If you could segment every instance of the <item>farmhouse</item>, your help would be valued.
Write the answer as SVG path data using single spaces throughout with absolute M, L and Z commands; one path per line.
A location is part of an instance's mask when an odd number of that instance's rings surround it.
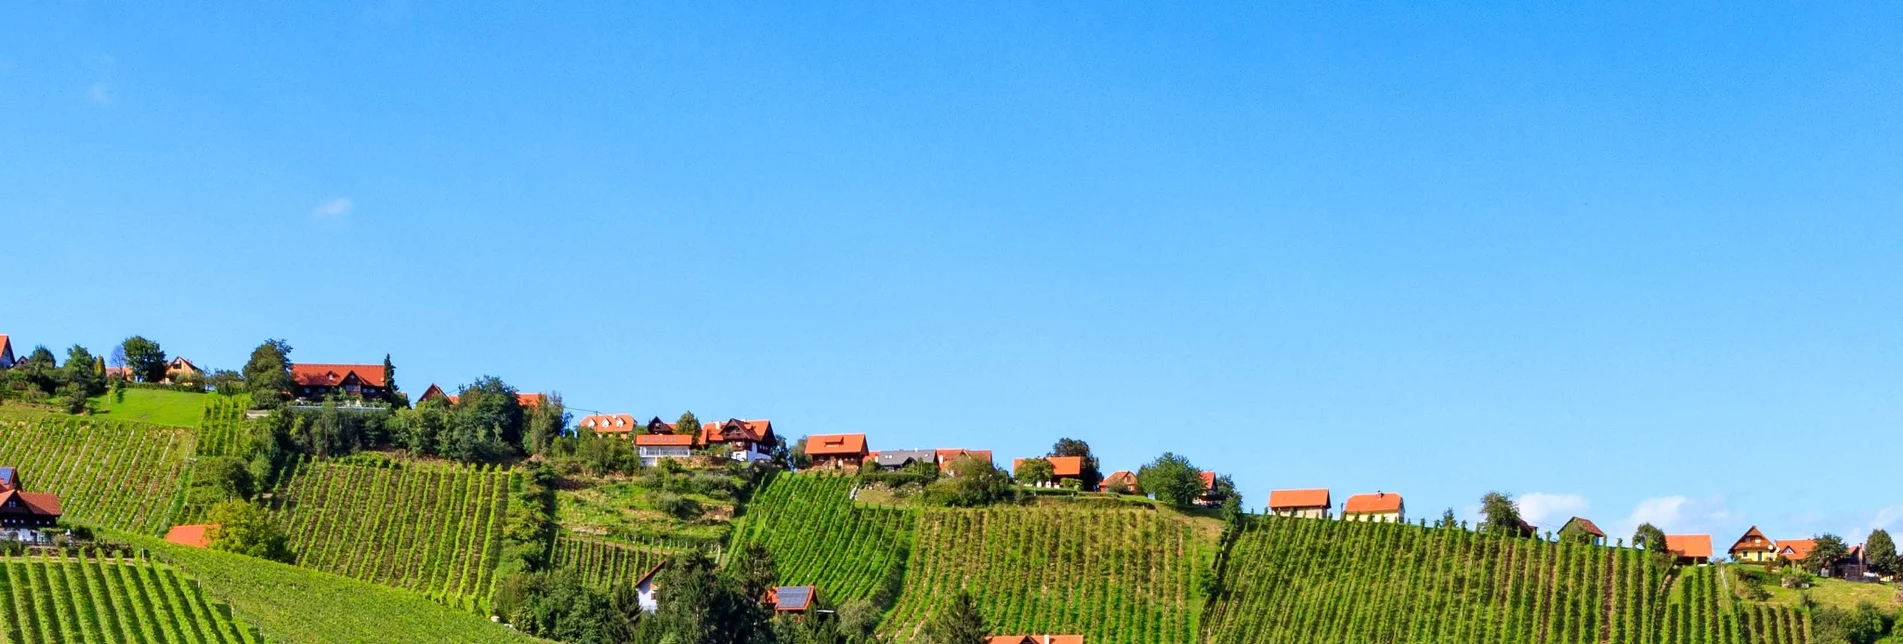
M 959 458 L 969 456 L 980 460 L 988 464 L 993 464 L 993 453 L 989 450 L 973 450 L 961 448 L 936 449 L 937 463 L 942 474 L 956 476 L 951 470 L 951 464 Z
M 26 492 L 22 490 L 18 470 L 13 467 L 0 467 L 0 537 L 20 541 L 39 541 L 37 528 L 56 526 L 62 513 L 58 497 L 51 493 Z
M 698 446 L 698 437 L 693 435 L 665 434 L 641 434 L 633 437 L 639 457 L 644 466 L 653 467 L 663 458 L 683 459 L 692 458 L 694 448 Z
M 1729 549 L 1728 554 L 1732 560 L 1740 562 L 1752 562 L 1761 563 L 1773 561 L 1776 557 L 1776 547 L 1773 541 L 1769 539 L 1754 525 L 1749 528 L 1746 533 L 1739 537 Z
M 1380 491 L 1372 494 L 1357 494 L 1348 498 L 1342 511 L 1342 519 L 1346 521 L 1363 521 L 1393 523 L 1405 523 L 1405 508 L 1403 498 L 1398 494 Z
M 1278 516 L 1302 518 L 1329 518 L 1332 505 L 1329 489 L 1296 489 L 1294 490 L 1275 490 L 1270 493 L 1269 508 L 1271 514 Z
M 442 400 L 452 405 L 459 404 L 459 396 L 450 394 L 433 382 L 417 399 L 418 404 L 433 400 Z M 518 405 L 525 410 L 537 408 L 546 403 L 548 395 L 540 393 L 517 392 L 517 399 Z
M 1696 535 L 1666 535 L 1666 550 L 1676 558 L 1678 565 L 1699 565 L 1708 563 L 1713 551 L 1710 534 L 1698 534 Z
M 15 363 L 15 356 L 8 336 L 0 333 L 0 369 L 11 368 Z
M 1862 580 L 1867 567 L 1862 545 L 1857 545 L 1850 547 L 1847 554 L 1819 569 L 1811 570 L 1824 576 L 1853 580 Z M 1779 540 L 1775 542 L 1775 556 L 1793 565 L 1802 565 L 1817 545 L 1815 539 L 1801 539 L 1799 540 Z
M 862 434 L 809 435 L 805 447 L 805 453 L 812 460 L 814 468 L 857 468 L 865 461 L 868 454 L 866 436 Z
M 653 613 L 659 609 L 654 585 L 655 577 L 666 564 L 665 559 L 661 562 L 655 565 L 639 578 L 635 586 L 637 594 L 637 603 L 642 612 Z
M 776 614 L 802 614 L 812 608 L 816 602 L 817 590 L 815 586 L 780 586 L 769 588 L 765 599 L 765 603 L 771 604 Z
M 1225 498 L 1217 489 L 1218 475 L 1212 471 L 1202 471 L 1199 475 L 1203 489 L 1196 501 L 1198 505 L 1209 507 L 1220 505 Z
M 936 450 L 889 450 L 869 452 L 865 464 L 886 471 L 899 470 L 915 463 L 936 463 Z
M 638 426 L 633 416 L 628 414 L 595 414 L 581 418 L 576 425 L 578 429 L 587 429 L 600 436 L 619 437 L 625 437 L 635 435 Z
M 723 422 L 703 423 L 700 440 L 705 446 L 726 445 L 731 449 L 730 456 L 733 460 L 749 463 L 753 462 L 771 460 L 770 450 L 779 443 L 770 420 L 730 419 Z
M 1007 635 L 1003 636 L 990 636 L 986 644 L 1084 644 L 1084 636 L 1080 635 Z
M 365 398 L 373 398 L 383 396 L 387 386 L 385 373 L 382 364 L 294 364 L 292 368 L 293 393 L 296 397 L 311 400 L 323 399 L 335 393 Z
M 1799 539 L 1795 540 L 1775 540 L 1774 545 L 1774 554 L 1778 558 L 1791 563 L 1798 563 L 1807 558 L 1815 545 L 1815 539 Z
M 164 538 L 166 542 L 197 548 L 209 548 L 212 541 L 212 534 L 221 526 L 218 524 L 192 524 L 174 526 L 170 528 Z
M 1574 516 L 1565 523 L 1558 532 L 1562 541 L 1582 542 L 1594 545 L 1604 545 L 1606 534 L 1591 521 L 1582 517 Z
M 1128 490 L 1129 494 L 1142 494 L 1135 474 L 1129 471 L 1116 471 L 1105 477 L 1099 486 L 1099 491 L 1107 492 L 1114 487 L 1120 486 Z
M 163 383 L 173 383 L 188 375 L 203 378 L 204 372 L 188 359 L 181 357 L 174 357 L 167 365 Z

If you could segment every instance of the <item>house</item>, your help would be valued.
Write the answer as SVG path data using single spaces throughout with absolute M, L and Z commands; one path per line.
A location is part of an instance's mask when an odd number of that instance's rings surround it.
M 204 376 L 204 372 L 189 360 L 182 357 L 174 357 L 166 366 L 165 376 L 161 382 L 170 384 L 177 382 L 187 374 L 201 378 Z
M 0 333 L 0 369 L 12 368 L 16 361 L 15 356 L 8 336 Z
M 1863 578 L 1868 570 L 1863 544 L 1859 544 L 1851 547 L 1846 555 L 1831 564 L 1826 571 L 1828 575 L 1835 578 L 1853 581 L 1867 581 Z
M 648 433 L 675 433 L 676 428 L 674 423 L 665 422 L 657 416 L 652 418 L 646 425 Z
M 643 467 L 654 467 L 662 458 L 685 459 L 692 457 L 694 448 L 698 446 L 698 436 L 673 434 L 641 434 L 633 437 Z
M 1141 489 L 1135 474 L 1129 471 L 1116 471 L 1105 477 L 1099 486 L 1099 491 L 1107 492 L 1113 487 L 1119 484 L 1128 490 L 1128 493 L 1142 495 Z
M 886 471 L 899 470 L 916 463 L 936 464 L 937 454 L 935 450 L 888 450 L 869 452 L 865 464 Z
M 1220 505 L 1226 497 L 1218 492 L 1218 475 L 1212 471 L 1202 471 L 1199 476 L 1203 489 L 1196 500 L 1196 504 L 1207 507 L 1212 507 Z
M 1405 508 L 1402 496 L 1396 493 L 1378 492 L 1371 494 L 1359 494 L 1350 496 L 1345 503 L 1342 512 L 1342 520 L 1347 521 L 1362 521 L 1392 523 L 1405 523 Z
M 1270 495 L 1269 507 L 1270 513 L 1277 516 L 1303 518 L 1329 518 L 1332 505 L 1329 489 L 1295 489 L 1293 490 L 1273 490 Z
M 1808 557 L 1815 544 L 1815 539 L 1800 539 L 1796 540 L 1775 540 L 1774 545 L 1774 556 L 1787 562 L 1795 564 L 1801 562 Z
M 38 528 L 57 526 L 62 513 L 58 497 L 51 493 L 26 492 L 22 489 L 18 469 L 11 467 L 0 467 L 0 538 L 32 542 L 39 540 Z
M 1051 463 L 1053 469 L 1052 476 L 1054 481 L 1061 482 L 1066 479 L 1074 479 L 1081 480 L 1084 463 L 1084 457 L 1047 456 L 1045 457 L 1038 457 Z M 1026 459 L 1013 459 L 1012 472 L 1016 473 L 1017 469 Z
M 730 448 L 730 459 L 747 463 L 772 460 L 771 450 L 779 444 L 770 420 L 748 420 L 731 418 L 724 422 L 704 423 L 702 427 L 701 442 L 707 446 L 724 445 Z
M 429 386 L 416 400 L 418 404 L 432 400 L 442 400 L 454 405 L 455 397 L 447 394 L 439 385 L 432 383 Z
M 164 537 L 165 541 L 180 545 L 198 548 L 210 548 L 214 532 L 222 526 L 218 524 L 191 524 L 173 526 Z
M 385 373 L 382 364 L 293 364 L 292 369 L 293 395 L 301 399 L 316 400 L 328 397 L 334 393 L 363 398 L 376 398 L 385 395 L 387 386 Z
M 1700 565 L 1708 563 L 1713 551 L 1710 534 L 1699 534 L 1697 535 L 1666 535 L 1666 550 L 1675 557 L 1678 564 L 1683 565 Z
M 1517 528 L 1516 533 L 1519 537 L 1526 538 L 1538 538 L 1539 534 L 1538 527 L 1527 522 L 1523 519 L 1517 519 Z
M 1739 537 L 1729 549 L 1728 554 L 1733 561 L 1744 562 L 1764 563 L 1774 561 L 1776 557 L 1776 544 L 1767 537 L 1754 525 L 1749 528 L 1746 533 Z
M 772 605 L 776 614 L 803 614 L 813 607 L 816 602 L 817 590 L 815 586 L 779 586 L 768 589 L 764 602 Z
M 987 644 L 1084 644 L 1084 636 L 1080 635 L 1005 635 L 988 637 Z
M 868 454 L 866 436 L 862 434 L 809 435 L 805 447 L 805 453 L 811 459 L 814 468 L 857 468 L 865 461 Z
M 635 587 L 637 592 L 637 602 L 641 611 L 652 614 L 658 610 L 658 601 L 656 595 L 654 582 L 657 574 L 666 564 L 665 559 L 651 568 L 637 580 Z
M 459 404 L 459 396 L 445 393 L 447 392 L 438 385 L 433 382 L 417 399 L 418 403 L 438 399 L 443 400 L 452 405 Z M 518 406 L 525 410 L 537 408 L 546 403 L 548 394 L 540 393 L 517 392 Z
M 1558 532 L 1562 541 L 1584 542 L 1593 545 L 1605 545 L 1606 534 L 1591 521 L 1582 517 L 1574 516 L 1566 522 Z
M 639 427 L 631 414 L 595 414 L 581 418 L 576 425 L 578 429 L 587 429 L 600 436 L 619 437 L 623 438 L 634 435 Z
M 989 450 L 973 450 L 961 448 L 936 449 L 936 458 L 941 474 L 956 476 L 951 470 L 951 464 L 959 458 L 968 456 L 979 459 L 988 464 L 993 464 L 993 453 Z
M 1861 581 L 1867 569 L 1867 562 L 1865 558 L 1862 545 L 1851 546 L 1846 555 L 1817 570 L 1809 570 L 1823 576 Z M 1775 542 L 1775 556 L 1793 565 L 1801 565 L 1809 556 L 1816 545 L 1815 539 L 1802 539 L 1800 540 L 1779 540 Z

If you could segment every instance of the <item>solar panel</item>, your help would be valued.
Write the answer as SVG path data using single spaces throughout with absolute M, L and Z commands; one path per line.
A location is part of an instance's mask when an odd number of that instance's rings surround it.
M 776 592 L 777 602 L 776 608 L 801 608 L 809 604 L 811 599 L 812 587 L 806 586 L 799 586 L 795 587 L 779 587 Z

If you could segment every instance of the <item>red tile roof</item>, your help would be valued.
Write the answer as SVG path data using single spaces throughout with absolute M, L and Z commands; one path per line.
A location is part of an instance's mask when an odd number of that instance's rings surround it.
M 727 441 L 728 430 L 732 429 L 735 436 L 734 440 L 745 440 L 751 442 L 765 442 L 767 437 L 771 432 L 771 421 L 763 419 L 757 420 L 730 419 L 726 421 L 703 423 L 702 428 L 703 440 L 709 444 Z
M 597 434 L 625 434 L 633 432 L 639 427 L 631 414 L 595 414 L 584 417 L 577 422 L 577 427 L 590 429 Z
M 446 399 L 452 399 L 438 384 L 432 383 L 422 393 L 417 399 L 418 403 L 429 400 L 435 397 L 440 397 Z
M 0 507 L 4 506 L 6 502 L 16 497 L 22 502 L 25 507 L 26 513 L 47 516 L 57 516 L 62 514 L 62 508 L 56 495 L 52 493 L 36 492 L 27 492 L 10 489 L 0 493 Z
M 1746 533 L 1740 536 L 1728 550 L 1728 553 L 1733 554 L 1760 550 L 1768 552 L 1775 549 L 1774 544 L 1754 525 L 1749 528 Z M 1755 541 L 1763 545 L 1754 547 L 1750 544 Z
M 1140 487 L 1135 474 L 1129 471 L 1117 471 L 1106 476 L 1100 484 L 1100 489 L 1107 489 L 1112 483 L 1121 482 L 1127 485 L 1130 490 L 1137 491 Z
M 1373 494 L 1359 494 L 1350 496 L 1346 501 L 1343 510 L 1343 514 L 1383 513 L 1400 512 L 1404 501 L 1400 495 L 1396 493 L 1377 492 Z
M 364 386 L 385 387 L 385 373 L 381 364 L 294 364 L 291 370 L 294 383 L 299 386 L 312 387 L 328 387 L 340 385 L 349 374 L 354 373 Z
M 220 527 L 219 524 L 192 524 L 174 526 L 167 533 L 164 538 L 167 542 L 198 548 L 208 548 L 212 543 L 211 532 Z
M 540 393 L 528 393 L 518 392 L 517 397 L 519 406 L 525 409 L 536 408 L 542 405 L 546 400 L 546 394 Z
M 636 446 L 668 446 L 691 447 L 697 444 L 696 437 L 691 435 L 661 434 L 642 434 L 634 437 Z
M 941 472 L 948 472 L 951 462 L 963 456 L 970 456 L 989 463 L 993 461 L 993 454 L 991 450 L 973 450 L 960 448 L 935 449 L 935 454 Z
M 1271 510 L 1285 509 L 1327 508 L 1332 505 L 1329 489 L 1298 489 L 1296 490 L 1275 490 L 1271 492 L 1269 506 Z
M 1793 561 L 1806 559 L 1816 544 L 1815 539 L 1802 539 L 1798 540 L 1776 540 L 1775 553 Z
M 1674 555 L 1679 557 L 1700 558 L 1711 558 L 1713 551 L 1710 534 L 1698 534 L 1696 535 L 1666 535 L 1666 549 Z
M 1212 471 L 1202 471 L 1200 474 L 1200 479 L 1205 491 L 1213 490 L 1216 486 L 1217 474 Z
M 773 604 L 776 611 L 787 612 L 803 612 L 812 606 L 816 598 L 817 590 L 815 586 L 785 586 L 768 588 L 766 602 Z
M 810 456 L 859 456 L 865 454 L 867 443 L 866 436 L 862 434 L 839 434 L 837 435 L 813 435 L 808 437 L 805 449 L 805 453 Z
M 1084 457 L 1077 457 L 1050 456 L 1044 458 L 1053 465 L 1053 475 L 1057 477 L 1078 477 L 1082 475 L 1082 468 L 1084 464 Z

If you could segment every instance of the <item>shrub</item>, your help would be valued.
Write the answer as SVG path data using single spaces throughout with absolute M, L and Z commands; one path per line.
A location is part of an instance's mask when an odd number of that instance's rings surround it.
M 654 501 L 656 509 L 672 517 L 683 520 L 691 520 L 699 518 L 703 512 L 702 506 L 696 500 L 671 493 L 662 493 L 655 496 Z

